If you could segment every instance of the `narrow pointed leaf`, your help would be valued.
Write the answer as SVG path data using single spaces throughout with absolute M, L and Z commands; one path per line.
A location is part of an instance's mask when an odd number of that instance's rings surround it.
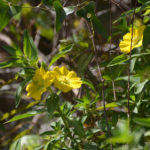
M 37 60 L 38 56 L 37 51 L 38 51 L 33 41 L 32 37 L 28 34 L 27 30 L 26 29 L 24 32 L 24 46 L 23 50 L 26 57 L 33 60 Z
M 4 123 L 8 123 L 12 122 L 26 118 L 34 116 L 38 114 L 40 114 L 40 112 L 38 111 L 32 111 L 22 114 L 14 116 L 13 118 L 6 122 Z
M 73 46 L 73 44 L 69 44 L 71 45 L 68 45 L 65 47 L 58 53 L 53 57 L 49 65 L 49 67 L 53 64 L 60 58 L 64 56 L 66 55 L 64 54 L 66 54 L 72 50 Z
M 66 14 L 61 4 L 58 0 L 56 0 L 56 2 L 55 0 L 53 4 L 56 12 L 56 31 L 58 32 L 60 30 L 63 23 L 65 19 L 66 15 Z

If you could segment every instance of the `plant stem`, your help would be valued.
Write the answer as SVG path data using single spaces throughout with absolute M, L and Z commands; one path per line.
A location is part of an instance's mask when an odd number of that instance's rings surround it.
M 64 115 L 61 110 L 59 106 L 58 105 L 57 109 L 61 117 L 66 128 L 69 136 L 72 140 L 71 130 L 70 132 L 69 126 Z
M 97 55 L 97 51 L 94 39 L 94 31 L 92 26 L 91 29 L 89 24 L 85 19 L 86 24 L 88 28 L 88 32 L 89 31 L 92 43 L 95 56 L 96 60 L 96 63 L 98 75 L 100 78 L 100 80 L 102 84 L 102 98 L 104 109 L 104 115 L 106 123 L 107 129 L 107 131 L 110 138 L 111 134 L 111 133 L 109 125 L 107 116 L 106 111 L 105 102 L 104 87 L 104 82 L 105 82 L 102 76 L 101 68 L 100 68 Z M 110 146 L 111 150 L 113 150 L 112 144 L 110 144 Z
M 111 0 L 109 0 L 109 18 L 110 22 L 109 27 L 110 41 L 109 43 L 110 45 L 110 49 L 108 50 L 111 50 L 112 40 L 112 19 L 111 6 Z M 114 97 L 114 101 L 116 101 L 117 97 L 116 99 L 116 93 L 114 80 L 112 80 L 113 93 Z
M 130 119 L 130 105 L 129 107 L 130 101 L 130 76 L 131 72 L 130 72 L 131 58 L 132 42 L 133 42 L 133 26 L 135 14 L 136 4 L 138 2 L 135 2 L 134 10 L 131 22 L 132 26 L 131 39 L 130 51 L 129 56 L 128 70 L 128 88 L 127 86 L 128 90 L 128 100 L 127 104 L 128 110 L 127 112 L 128 120 Z
M 116 92 L 114 80 L 112 80 L 113 93 L 114 97 L 114 101 L 118 100 L 117 99 L 116 96 Z
M 67 119 L 61 110 L 59 105 L 57 105 L 57 109 L 63 121 L 65 127 L 68 133 L 68 135 L 71 141 L 72 139 L 74 142 L 74 144 L 75 142 L 78 147 L 78 142 L 76 141 L 72 135 L 68 124 Z

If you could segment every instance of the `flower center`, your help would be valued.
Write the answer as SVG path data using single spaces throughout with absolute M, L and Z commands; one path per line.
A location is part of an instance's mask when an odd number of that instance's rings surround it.
M 59 79 L 60 80 L 62 84 L 70 84 L 69 78 L 65 76 L 60 76 Z

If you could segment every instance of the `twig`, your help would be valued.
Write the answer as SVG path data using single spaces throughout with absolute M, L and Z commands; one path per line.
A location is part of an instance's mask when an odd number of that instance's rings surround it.
M 124 10 L 120 5 L 120 3 L 115 2 L 117 1 L 111 0 L 111 2 L 115 4 L 123 13 L 124 11 Z
M 132 27 L 131 40 L 130 50 L 129 57 L 128 71 L 128 101 L 127 105 L 128 109 L 127 114 L 129 120 L 130 118 L 130 108 L 129 104 L 130 100 L 130 72 L 131 58 L 131 52 L 132 48 L 133 34 L 133 25 L 135 14 L 135 12 L 137 1 L 135 3 L 134 10 L 131 22 L 132 23 Z
M 93 28 L 91 29 L 89 24 L 85 19 L 86 24 L 88 28 L 88 32 L 89 31 L 92 43 L 95 56 L 96 60 L 97 71 L 100 78 L 100 80 L 102 84 L 102 98 L 104 109 L 104 116 L 106 121 L 107 131 L 110 138 L 111 134 L 111 133 L 109 125 L 107 116 L 106 111 L 105 102 L 104 87 L 104 82 L 105 82 L 102 76 L 102 74 L 101 69 L 98 62 L 97 51 L 94 39 L 94 33 Z M 111 150 L 113 150 L 112 145 L 110 146 L 111 148 Z
M 80 1 L 78 0 L 77 1 L 79 6 Z
M 64 34 L 65 32 L 64 37 L 66 40 L 67 38 L 67 18 L 65 18 L 64 23 Z M 68 1 L 69 0 L 66 0 L 63 5 L 63 7 L 65 7 Z M 69 17 L 69 16 L 68 15 L 68 17 Z
M 28 8 L 37 9 L 37 8 L 45 11 L 49 11 L 49 9 L 47 8 L 41 7 L 41 2 L 39 5 L 35 6 L 20 6 L 22 8 Z M 19 6 L 17 5 L 10 2 L 6 2 L 8 3 L 8 6 Z
M 23 123 L 19 123 L 18 125 L 14 125 L 16 126 L 10 130 L 7 129 L 8 132 L 4 133 L 6 134 L 4 135 L 0 138 L 0 143 L 6 142 L 5 141 L 7 138 L 12 136 L 12 134 L 13 134 L 21 128 L 22 128 L 22 127 L 24 124 L 24 122 L 21 122 Z M 1 145 L 0 144 L 0 146 L 1 146 Z
M 113 93 L 114 97 L 114 101 L 118 100 L 117 99 L 116 96 L 116 92 L 114 80 L 112 80 Z
M 112 41 L 112 19 L 111 6 L 111 0 L 109 0 L 109 14 L 110 12 L 109 16 L 110 24 L 109 28 L 110 36 L 110 46 L 109 49 L 110 47 L 109 51 L 113 50 L 111 49 Z M 114 80 L 112 80 L 113 93 L 114 97 L 114 101 L 116 101 L 116 94 L 115 87 Z M 116 47 L 115 46 L 115 48 L 116 48 Z
M 110 11 L 109 16 L 110 24 L 109 25 L 110 39 L 110 44 L 109 51 L 111 51 L 112 39 L 112 20 L 111 7 L 111 0 L 109 0 L 109 13 Z M 115 86 L 114 82 L 112 79 L 113 93 L 115 102 L 116 101 L 116 97 Z
M 63 7 L 65 7 L 69 0 L 65 0 L 64 5 L 63 3 Z

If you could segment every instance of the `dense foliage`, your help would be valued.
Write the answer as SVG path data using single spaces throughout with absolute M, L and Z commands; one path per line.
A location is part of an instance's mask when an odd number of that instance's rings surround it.
M 150 58 L 150 0 L 144 0 L 132 1 L 127 4 L 122 0 L 125 7 L 115 0 L 100 1 L 89 0 L 85 1 L 77 0 L 42 0 L 40 1 L 0 0 L 0 41 L 3 41 L 0 46 L 0 50 L 1 54 L 5 52 L 6 57 L 0 60 L 0 67 L 2 72 L 14 68 L 16 69 L 8 80 L 0 81 L 1 93 L 7 95 L 12 90 L 11 96 L 15 101 L 15 108 L 5 112 L 1 111 L 0 122 L 0 146 L 2 149 L 19 150 L 117 150 L 149 150 L 150 148 L 150 82 Z M 15 91 L 11 89 L 7 89 L 7 85 L 17 84 Z M 0 101 L 4 101 L 1 97 Z

